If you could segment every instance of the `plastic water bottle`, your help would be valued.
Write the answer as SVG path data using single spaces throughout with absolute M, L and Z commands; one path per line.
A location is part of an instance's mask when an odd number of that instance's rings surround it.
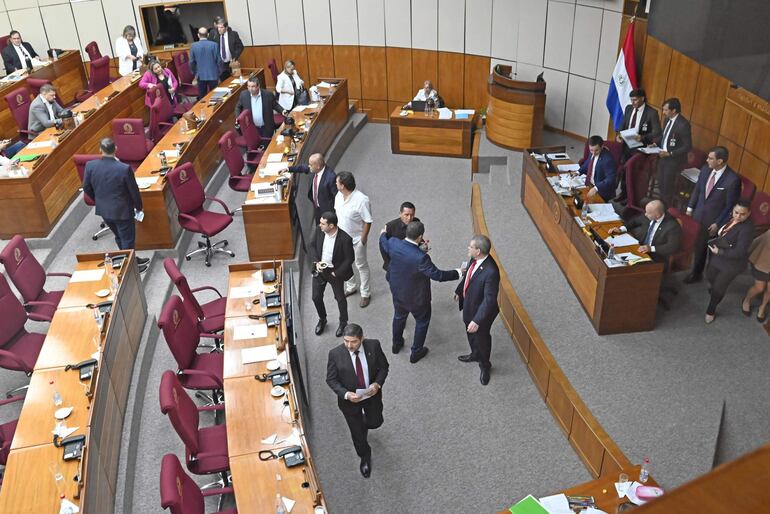
M 615 248 L 613 244 L 610 244 L 609 247 L 607 254 L 607 259 L 610 260 L 615 260 Z
M 265 312 L 267 309 L 267 303 L 266 296 L 264 290 L 260 293 L 259 297 L 259 301 L 260 307 L 262 312 Z
M 589 212 L 588 203 L 584 201 L 581 211 L 581 216 L 580 214 L 581 219 L 583 222 L 587 222 Z
M 52 49 L 52 59 L 53 61 L 57 61 L 58 59 L 57 51 L 54 49 Z
M 281 496 L 280 494 L 276 494 L 275 509 L 276 514 L 287 514 L 287 512 Z
M 98 329 L 100 334 L 103 326 L 103 319 L 99 308 L 95 306 L 92 309 L 92 313 Z
M 650 469 L 650 461 L 648 457 L 645 457 L 641 466 L 640 471 L 639 482 L 646 483 L 649 477 Z
M 112 273 L 113 271 L 112 259 L 109 253 L 105 253 L 104 261 L 104 265 L 105 271 L 108 274 Z
M 53 400 L 54 404 L 57 408 L 61 405 L 62 405 L 63 401 L 62 397 L 57 388 L 52 384 L 54 389 L 53 390 Z

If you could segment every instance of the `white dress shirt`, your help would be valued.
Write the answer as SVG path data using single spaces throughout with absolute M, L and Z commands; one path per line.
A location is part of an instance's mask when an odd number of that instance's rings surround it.
M 468 280 L 478 271 L 482 264 L 488 256 L 485 256 L 480 259 L 476 259 L 476 263 L 473 269 L 470 274 L 470 277 L 466 277 L 466 281 Z
M 631 113 L 631 117 L 629 120 L 629 130 L 640 126 L 641 120 L 646 104 L 642 104 L 639 108 L 635 109 L 636 113 L 636 119 L 634 120 L 634 112 L 633 109 Z M 631 120 L 635 121 L 635 125 L 631 125 Z M 637 128 L 637 134 L 639 131 Z
M 261 93 L 255 95 L 251 95 L 251 104 L 252 116 L 254 124 L 258 127 L 263 128 L 264 124 Z
M 22 69 L 26 68 L 26 59 L 29 58 L 31 59 L 31 56 L 24 47 L 20 44 L 21 45 L 12 45 L 16 52 L 20 60 L 21 66 Z
M 678 113 L 674 118 L 670 119 L 665 128 L 662 139 L 662 144 L 661 148 L 666 151 L 668 151 L 667 147 L 668 143 L 669 135 L 674 124 L 679 115 Z
M 313 196 L 313 202 L 315 207 L 321 207 L 318 203 L 318 188 L 320 188 L 322 181 L 323 175 L 325 172 L 325 165 L 317 174 L 317 180 L 315 176 L 312 177 L 311 188 L 315 188 L 312 192 Z
M 362 343 L 358 351 L 358 356 L 361 363 L 362 368 L 364 377 L 365 384 L 365 388 L 369 388 L 370 384 L 368 369 L 368 361 L 367 361 L 363 345 Z M 355 365 L 356 357 L 355 352 L 349 352 L 354 371 L 355 373 L 356 367 L 356 363 Z
M 224 34 L 219 34 L 217 31 L 218 42 L 222 42 L 222 37 L 224 37 L 225 58 L 222 60 L 226 63 L 230 63 L 232 57 L 230 53 L 229 46 L 228 35 L 229 31 L 226 30 Z M 221 56 L 221 47 L 219 51 Z
M 53 109 L 53 105 L 44 98 L 42 98 L 42 100 L 48 111 L 50 121 L 54 121 L 56 120 L 55 115 Z
M 413 99 L 413 101 L 426 101 L 430 98 L 436 99 L 438 95 L 435 89 L 432 89 L 430 93 L 426 96 L 424 90 L 424 88 L 421 88 L 417 93 Z
M 650 252 L 653 253 L 655 252 L 655 247 L 651 244 L 654 239 L 655 235 L 660 227 L 665 217 L 665 213 L 661 218 L 655 221 L 650 222 L 657 224 L 653 228 L 652 232 L 650 236 Z M 626 233 L 628 229 L 624 226 L 621 226 L 620 229 L 621 233 Z M 641 245 L 645 245 L 645 241 L 640 241 Z M 647 230 L 649 230 L 649 225 L 647 225 Z M 646 238 L 646 231 L 645 236 Z
M 336 239 L 338 232 L 335 230 L 334 234 L 324 233 L 324 239 L 322 249 L 321 262 L 327 263 L 327 268 L 333 268 L 333 252 Z
M 364 225 L 373 221 L 370 210 L 370 202 L 368 196 L 356 189 L 346 199 L 341 192 L 338 192 L 335 198 L 334 208 L 338 218 L 338 226 L 351 236 L 354 245 L 360 242 L 363 231 Z

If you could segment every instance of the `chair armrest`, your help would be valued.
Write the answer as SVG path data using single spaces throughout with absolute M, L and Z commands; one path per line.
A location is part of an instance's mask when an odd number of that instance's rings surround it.
M 201 491 L 202 495 L 205 497 L 217 495 L 234 494 L 234 491 L 232 487 L 224 487 L 226 488 L 209 489 Z
M 72 275 L 70 273 L 58 272 L 50 272 L 45 274 L 48 276 L 54 277 L 53 276 L 67 277 L 71 278 Z
M 215 292 L 221 299 L 222 295 L 217 289 L 212 286 L 203 286 L 197 288 L 191 289 L 191 292 L 194 293 L 204 290 L 211 290 Z
M 12 361 L 21 369 L 28 373 L 32 371 L 30 368 L 29 370 L 26 363 L 25 363 L 15 354 L 6 350 L 0 349 L 0 357 L 8 359 Z
M 24 129 L 17 129 L 17 132 L 20 134 L 24 134 L 30 136 L 34 136 L 36 135 L 32 132 L 28 130 Z
M 58 304 L 52 303 L 54 302 L 40 301 L 29 301 L 24 304 L 25 307 L 30 306 L 49 306 L 54 308 L 58 308 Z
M 226 204 L 221 200 L 215 197 L 206 196 L 206 199 L 210 200 L 210 201 L 218 203 L 223 207 L 225 211 L 228 215 L 232 216 L 233 214 L 228 208 Z
M 12 403 L 25 399 L 25 396 L 21 395 L 17 395 L 19 396 L 14 396 L 9 398 L 0 400 L 0 406 L 6 405 Z
M 220 404 L 197 407 L 199 412 L 210 411 L 214 411 L 223 410 L 225 407 L 225 405 L 220 403 Z
M 187 220 L 194 223 L 197 228 L 198 231 L 201 231 L 202 229 L 197 219 L 192 216 L 189 215 L 184 213 L 179 213 L 178 216 L 183 219 Z
M 231 179 L 229 180 L 234 180 L 237 182 L 251 183 L 252 178 L 249 176 L 234 176 L 229 178 Z
M 178 370 L 178 375 L 197 376 L 201 376 L 208 377 L 218 384 L 218 389 L 223 389 L 223 384 L 221 379 L 217 376 L 209 372 L 205 371 L 189 369 Z M 1 353 L 4 350 L 0 350 Z
M 164 126 L 173 127 L 174 125 L 173 123 L 167 122 L 161 122 L 163 121 L 159 122 L 159 126 Z
M 224 336 L 223 334 L 219 334 L 206 332 L 201 332 L 200 335 L 201 337 L 205 337 L 213 339 L 221 340 L 225 337 Z
M 193 460 L 200 460 L 209 458 L 213 458 L 222 457 L 227 458 L 228 456 L 226 453 L 222 454 L 221 453 L 207 452 L 202 452 L 191 456 Z

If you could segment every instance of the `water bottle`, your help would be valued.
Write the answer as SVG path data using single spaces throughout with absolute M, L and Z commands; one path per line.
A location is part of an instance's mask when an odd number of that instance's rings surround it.
M 641 466 L 640 471 L 639 482 L 646 483 L 649 477 L 650 469 L 650 462 L 648 457 L 645 457 Z
M 104 262 L 105 273 L 109 274 L 113 272 L 112 259 L 109 253 L 105 253 Z
M 205 122 L 206 118 L 206 114 L 205 109 L 202 109 L 199 118 L 201 122 Z
M 62 397 L 58 390 L 54 385 L 53 394 L 53 401 L 57 409 L 60 405 L 62 405 L 63 401 Z
M 610 260 L 614 261 L 615 259 L 615 248 L 613 244 L 610 244 L 609 247 L 607 254 L 607 259 Z
M 52 59 L 53 61 L 57 61 L 58 59 L 57 51 L 54 49 L 52 49 Z
M 103 319 L 100 311 L 98 307 L 94 306 L 92 309 L 92 313 L 98 329 L 101 334 L 101 332 L 103 324 Z
M 581 219 L 583 222 L 587 222 L 589 212 L 588 203 L 584 201 L 581 211 L 581 216 L 580 214 Z
M 264 290 L 260 292 L 259 298 L 259 302 L 262 312 L 265 312 L 267 309 L 267 303 L 266 296 Z
M 110 274 L 110 283 L 113 293 L 116 293 L 118 289 L 119 285 L 117 275 L 113 270 Z
M 290 145 L 290 153 L 296 153 L 297 149 L 296 148 L 296 143 L 292 137 Z
M 275 509 L 276 514 L 287 514 L 287 512 L 281 496 L 280 494 L 276 494 Z

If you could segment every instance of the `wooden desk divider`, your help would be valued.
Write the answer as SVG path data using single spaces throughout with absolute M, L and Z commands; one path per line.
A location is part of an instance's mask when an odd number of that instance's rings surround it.
M 415 111 L 406 116 L 401 116 L 402 108 L 398 107 L 390 114 L 391 150 L 393 154 L 406 154 L 468 158 L 472 158 L 473 132 L 479 113 L 464 119 L 458 119 L 454 117 L 450 119 L 439 119 L 437 112 L 432 116 L 427 115 L 423 112 Z
M 487 134 L 488 139 L 497 145 L 516 150 L 520 150 L 541 144 L 544 121 L 544 113 L 546 97 L 545 90 L 547 84 L 543 81 L 532 82 L 515 80 L 511 77 L 511 66 L 496 65 L 489 79 L 488 87 Z

